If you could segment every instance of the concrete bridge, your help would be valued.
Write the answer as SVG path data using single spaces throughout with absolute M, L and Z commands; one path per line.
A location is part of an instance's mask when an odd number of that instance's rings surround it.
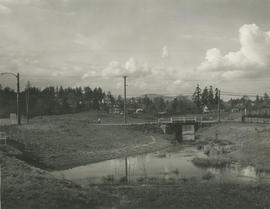
M 120 123 L 102 123 L 94 124 L 92 125 L 103 126 L 129 126 L 152 125 L 156 125 L 160 127 L 163 131 L 164 134 L 175 134 L 175 139 L 180 142 L 184 141 L 183 140 L 183 132 L 189 132 L 189 135 L 194 135 L 195 138 L 195 133 L 200 127 L 204 127 L 218 122 L 215 120 L 208 121 L 203 121 L 201 117 L 200 118 L 196 117 L 171 117 L 169 118 L 160 118 L 156 121 L 149 122 L 145 122 L 125 123 L 126 124 Z M 191 126 L 190 130 L 185 130 L 187 126 Z
M 175 133 L 175 138 L 178 142 L 182 142 L 183 140 L 183 127 L 186 126 L 190 126 L 192 127 L 191 130 L 194 134 L 195 136 L 195 132 L 201 127 L 203 127 L 207 125 L 208 124 L 212 124 L 218 122 L 216 121 L 203 121 L 200 117 L 199 119 L 196 117 L 173 117 L 169 118 L 162 118 L 158 119 L 158 123 L 162 129 L 165 135 L 166 133 L 170 134 Z

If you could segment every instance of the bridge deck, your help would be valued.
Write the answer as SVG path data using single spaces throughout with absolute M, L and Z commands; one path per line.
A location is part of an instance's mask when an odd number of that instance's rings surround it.
M 199 120 L 195 117 L 172 117 L 170 118 L 162 118 L 158 119 L 158 123 L 165 124 L 179 123 L 186 124 L 194 124 L 202 121 L 200 120 Z

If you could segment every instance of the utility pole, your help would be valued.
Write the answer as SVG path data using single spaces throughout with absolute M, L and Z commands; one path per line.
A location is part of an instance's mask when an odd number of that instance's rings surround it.
M 30 83 L 28 80 L 27 87 L 26 102 L 26 109 L 27 121 L 27 125 L 29 122 L 29 109 L 30 95 Z
M 218 122 L 220 122 L 220 90 L 218 90 Z
M 125 158 L 125 178 L 127 184 L 128 182 L 128 164 L 127 155 Z
M 21 124 L 21 120 L 20 105 L 20 75 L 18 72 L 16 76 L 17 80 L 17 122 L 19 126 Z
M 126 80 L 127 76 L 123 76 L 124 80 L 124 121 L 125 125 L 127 122 L 126 107 L 126 88 L 127 84 L 126 86 Z
M 126 107 L 126 85 L 127 87 L 126 80 L 127 76 L 123 76 L 124 80 L 124 121 L 125 125 L 127 122 Z M 126 181 L 126 185 L 128 182 L 128 163 L 127 156 L 126 154 L 125 161 L 125 173 L 126 179 L 125 179 Z

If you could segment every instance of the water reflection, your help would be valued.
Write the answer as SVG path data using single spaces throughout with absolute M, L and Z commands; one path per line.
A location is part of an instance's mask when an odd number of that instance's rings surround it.
M 165 179 L 169 180 L 173 179 L 190 178 L 194 178 L 203 179 L 204 176 L 210 173 L 215 177 L 211 180 L 226 181 L 246 182 L 259 181 L 265 181 L 270 183 L 270 174 L 258 173 L 255 168 L 251 166 L 243 167 L 239 165 L 231 165 L 228 167 L 220 169 L 216 168 L 200 168 L 195 166 L 191 161 L 194 157 L 207 157 L 203 153 L 194 148 L 189 147 L 176 153 L 155 153 L 137 156 L 128 158 L 128 178 L 129 182 L 137 182 L 142 179 L 149 178 Z M 104 181 L 118 182 L 123 180 L 125 177 L 125 159 L 115 159 L 78 167 L 66 170 L 52 172 L 53 175 L 59 178 L 69 179 L 82 184 L 95 184 L 104 183 Z

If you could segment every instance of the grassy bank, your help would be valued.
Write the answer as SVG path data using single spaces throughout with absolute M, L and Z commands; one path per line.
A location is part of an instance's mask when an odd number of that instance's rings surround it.
M 154 209 L 158 208 L 161 209 L 165 209 L 169 208 L 174 209 L 193 209 L 197 208 L 204 209 L 254 209 L 258 208 L 262 209 L 269 208 L 270 202 L 268 196 L 270 193 L 269 187 L 253 185 L 253 186 L 230 184 L 201 183 L 192 181 L 188 181 L 178 185 L 171 185 L 165 186 L 165 185 L 137 187 L 130 187 L 108 188 L 114 193 L 121 197 L 120 205 L 115 208 Z
M 203 167 L 213 167 L 220 168 L 224 167 L 232 162 L 228 159 L 220 158 L 201 158 L 195 157 L 197 158 L 193 158 L 192 161 L 196 166 Z
M 2 184 L 1 193 L 2 209 L 9 209 L 65 209 L 69 208 L 76 209 L 99 208 L 102 204 L 104 207 L 112 205 L 116 199 L 105 190 L 101 191 L 97 188 L 90 188 L 86 190 L 68 181 L 58 180 L 53 177 L 48 173 L 46 171 L 35 168 L 13 157 L 4 156 L 2 152 L 0 151 L 2 162 Z
M 270 204 L 270 187 L 261 185 L 242 185 L 225 183 L 221 184 L 186 179 L 185 181 L 168 184 L 149 184 L 133 185 L 99 186 L 82 188 L 69 181 L 57 180 L 51 176 L 45 171 L 31 167 L 23 162 L 11 157 L 5 157 L 2 166 L 2 209 L 8 209 L 12 208 L 21 209 L 60 209 L 113 208 L 124 209 L 128 208 L 153 209 L 159 208 L 160 209 L 175 208 L 192 209 L 196 208 L 207 209 L 229 209 L 233 208 L 244 209 L 260 209 L 269 208 Z
M 110 208 L 125 209 L 129 208 L 134 209 L 175 208 L 192 209 L 196 208 L 207 209 L 265 209 L 270 208 L 270 186 L 259 184 L 242 184 L 213 182 L 207 181 L 213 177 L 208 173 L 201 179 L 192 179 L 186 178 L 179 181 L 161 181 L 151 178 L 132 185 L 105 185 L 81 187 L 69 181 L 56 179 L 46 171 L 33 167 L 18 159 L 22 153 L 9 147 L 1 147 L 0 154 L 2 173 L 2 209 L 9 209 L 63 209 L 69 208 L 82 209 L 91 208 L 106 209 Z M 94 124 L 100 113 L 73 114 L 72 115 L 52 116 L 34 119 L 29 125 L 23 125 L 19 127 L 1 127 L 13 138 L 25 144 L 42 163 L 49 168 L 58 169 L 123 156 L 127 154 L 137 154 L 154 151 L 170 145 L 154 127 L 148 126 L 137 127 L 127 126 L 98 126 Z M 222 157 L 231 158 L 248 163 L 252 163 L 264 169 L 270 168 L 270 142 L 269 138 L 270 126 L 251 124 L 223 123 L 213 127 L 204 128 L 199 131 L 199 139 L 201 144 L 208 144 L 214 142 L 224 145 L 228 144 L 234 147 L 231 152 L 223 153 Z M 101 117 L 103 123 L 118 123 L 123 118 L 112 115 L 105 115 Z M 213 165 L 224 165 L 218 161 L 203 161 L 196 159 L 203 166 Z M 176 151 L 184 145 L 176 145 L 171 149 Z
M 270 124 L 259 124 L 239 123 L 227 122 L 225 123 L 221 123 L 215 126 L 201 129 L 198 133 L 198 137 L 200 142 L 205 144 L 210 143 L 215 143 L 222 144 L 222 142 L 229 142 L 232 146 L 232 150 L 227 153 L 223 153 L 222 157 L 230 158 L 239 162 L 243 164 L 251 164 L 259 169 L 266 170 L 270 170 L 270 142 L 269 138 L 270 134 Z
M 0 130 L 4 131 L 8 134 L 10 138 L 24 144 L 32 156 L 37 161 L 36 165 L 46 169 L 61 169 L 68 168 L 89 163 L 131 155 L 149 152 L 161 149 L 169 145 L 168 141 L 163 139 L 163 135 L 159 133 L 154 127 L 148 127 L 143 125 L 139 127 L 120 125 L 113 125 L 116 123 L 121 123 L 123 118 L 117 115 L 114 115 L 96 112 L 89 112 L 91 113 L 56 116 L 51 116 L 33 119 L 30 124 L 26 124 L 19 126 L 12 126 L 0 127 Z M 102 123 L 112 123 L 112 125 L 105 125 L 93 123 L 98 117 L 102 118 Z
M 236 208 L 241 209 L 262 209 L 269 208 L 270 204 L 270 187 L 266 185 L 244 185 L 224 183 L 213 183 L 206 181 L 202 182 L 195 179 L 186 179 L 182 181 L 168 183 L 168 180 L 164 183 L 160 182 L 153 184 L 149 183 L 150 181 L 135 185 L 93 186 L 83 188 L 69 181 L 57 180 L 45 171 L 32 167 L 21 161 L 13 157 L 9 157 L 2 155 L 2 209 L 37 209 L 35 208 L 43 209 L 86 209 L 91 208 L 95 209 L 108 208 L 113 208 L 124 209 L 128 208 L 135 209 L 165 209 L 169 208 L 174 209 L 192 209 L 196 208 L 207 209 L 232 209 Z

